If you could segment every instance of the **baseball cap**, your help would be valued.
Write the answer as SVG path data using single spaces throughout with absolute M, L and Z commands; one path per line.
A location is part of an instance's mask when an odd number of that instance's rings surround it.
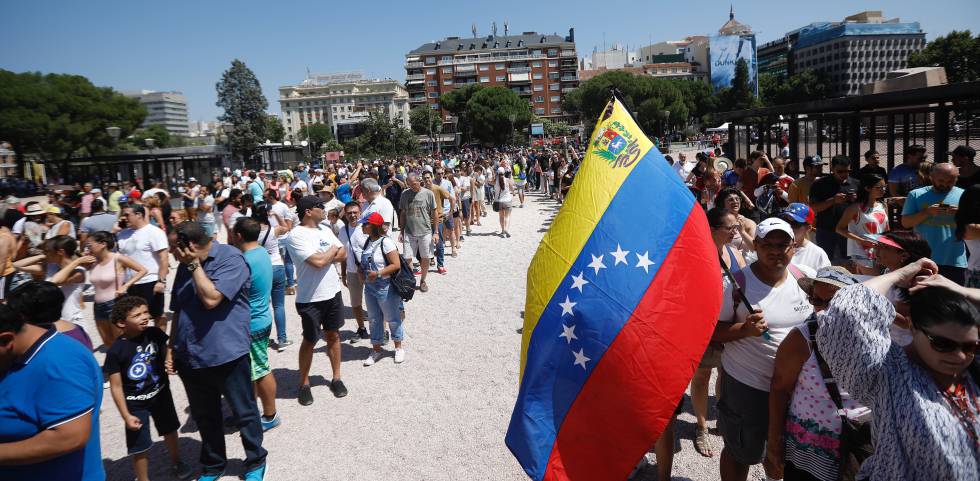
M 197 182 L 197 179 L 194 177 L 190 177 L 188 180 L 188 182 Z
M 811 156 L 806 156 L 803 161 L 803 166 L 817 166 L 826 164 L 819 155 L 813 155 Z
M 118 203 L 125 203 L 129 201 L 129 197 L 127 195 L 123 195 L 118 198 Z
M 955 148 L 949 155 L 955 155 L 964 156 L 969 158 L 973 158 L 976 154 L 976 150 L 972 147 L 965 145 L 960 145 Z
M 141 192 L 137 190 L 133 190 L 128 194 L 128 198 L 132 200 L 139 200 L 141 197 Z
M 60 207 L 52 205 L 48 205 L 45 210 L 48 213 L 59 214 L 63 213 Z
M 359 224 L 366 224 L 364 223 L 380 226 L 384 225 L 384 220 L 380 213 L 376 212 L 373 212 L 359 219 Z
M 722 175 L 722 183 L 727 186 L 735 186 L 738 182 L 739 178 L 738 173 L 733 170 L 726 170 Z
M 99 188 L 94 188 L 90 191 L 93 193 L 102 193 L 102 190 Z
M 819 269 L 815 277 L 811 278 L 805 277 L 799 278 L 797 282 L 803 291 L 809 294 L 815 282 L 821 282 L 841 288 L 861 282 L 844 268 L 839 266 L 827 266 Z
M 895 241 L 889 237 L 885 235 L 875 234 L 870 234 L 865 237 L 869 237 L 873 240 L 878 244 L 885 245 L 900 250 L 905 250 L 902 246 Z
M 764 220 L 758 224 L 756 231 L 756 238 L 765 238 L 771 233 L 777 231 L 785 232 L 791 239 L 795 238 L 791 227 L 785 220 L 773 217 Z
M 319 207 L 320 208 L 324 208 L 324 203 L 319 197 L 312 195 L 308 195 L 300 198 L 296 204 L 298 217 L 302 220 L 307 210 Z
M 781 215 L 784 219 L 788 219 L 794 222 L 812 224 L 815 222 L 815 215 L 810 207 L 803 203 L 790 203 L 783 211 Z

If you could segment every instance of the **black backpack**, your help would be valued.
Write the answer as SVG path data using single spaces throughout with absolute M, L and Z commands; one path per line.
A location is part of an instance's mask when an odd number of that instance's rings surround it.
M 415 276 L 410 263 L 399 252 L 400 269 L 393 274 L 389 279 L 391 283 L 391 287 L 397 292 L 403 301 L 410 301 L 413 297 L 417 286 Z M 383 251 L 383 244 L 387 237 L 382 235 L 381 242 L 382 255 L 386 268 L 390 263 Z M 367 247 L 371 239 L 366 239 L 363 249 Z

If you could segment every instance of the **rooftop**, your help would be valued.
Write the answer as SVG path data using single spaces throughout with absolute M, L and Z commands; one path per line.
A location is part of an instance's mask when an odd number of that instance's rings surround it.
M 436 54 L 452 54 L 458 52 L 528 48 L 534 46 L 545 46 L 566 44 L 570 46 L 574 43 L 573 31 L 567 37 L 555 34 L 540 34 L 536 32 L 525 32 L 519 35 L 489 35 L 482 37 L 463 38 L 457 37 L 448 37 L 439 41 L 427 43 L 409 52 L 409 55 Z
M 730 10 L 729 20 L 718 30 L 718 33 L 724 35 L 749 35 L 753 33 L 751 27 L 735 20 L 733 6 Z

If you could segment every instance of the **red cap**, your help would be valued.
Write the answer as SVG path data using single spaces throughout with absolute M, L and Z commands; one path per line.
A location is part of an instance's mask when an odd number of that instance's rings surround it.
M 380 213 L 376 212 L 373 212 L 365 218 L 361 219 L 361 224 L 365 223 L 374 225 L 378 226 L 382 226 L 384 224 L 384 220 Z
M 878 244 L 883 244 L 900 250 L 904 250 L 904 248 L 896 242 L 887 236 L 883 235 L 879 235 L 876 240 Z

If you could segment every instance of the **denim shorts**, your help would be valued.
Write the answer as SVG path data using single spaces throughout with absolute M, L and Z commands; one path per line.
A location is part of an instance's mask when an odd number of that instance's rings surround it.
M 94 313 L 94 319 L 97 321 L 109 321 L 111 318 L 111 313 L 115 303 L 115 299 L 103 302 L 96 302 L 93 307 Z

